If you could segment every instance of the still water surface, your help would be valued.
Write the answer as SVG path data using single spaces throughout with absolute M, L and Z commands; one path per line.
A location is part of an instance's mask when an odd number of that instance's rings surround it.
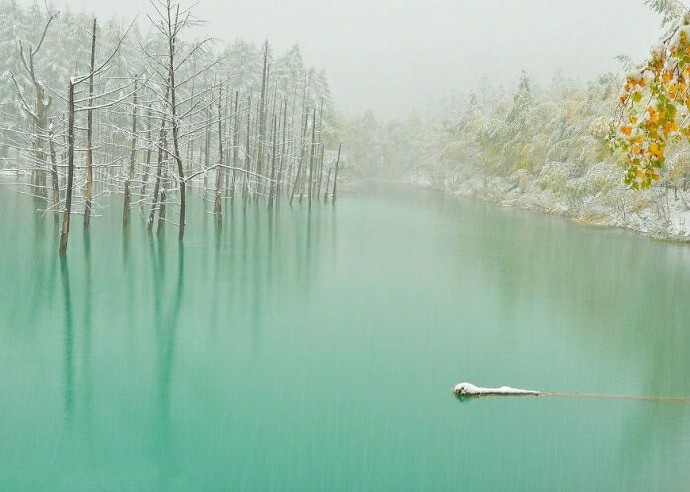
M 90 240 L 83 236 L 79 219 L 74 223 L 67 263 L 57 259 L 57 236 L 51 218 L 39 218 L 31 211 L 32 201 L 3 185 L 0 195 L 0 490 L 683 490 L 690 480 L 690 405 L 633 401 L 544 398 L 456 401 L 450 388 L 462 379 L 486 386 L 510 385 L 537 389 L 645 395 L 690 396 L 690 249 L 617 232 L 585 228 L 557 219 L 422 191 L 380 188 L 361 190 L 342 197 L 337 206 L 283 208 L 269 216 L 262 205 L 236 206 L 217 231 L 207 202 L 192 201 L 185 247 L 178 244 L 172 223 L 164 240 L 148 237 L 138 217 L 127 236 L 121 230 L 119 197 L 93 222 Z

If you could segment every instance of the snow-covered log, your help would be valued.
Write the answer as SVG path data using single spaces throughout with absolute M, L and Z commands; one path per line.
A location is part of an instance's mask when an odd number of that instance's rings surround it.
M 496 388 L 491 388 L 479 387 L 467 382 L 463 382 L 458 384 L 454 387 L 453 392 L 457 397 L 462 399 L 469 398 L 473 398 L 485 396 L 539 396 L 543 394 L 542 392 L 534 390 L 528 390 L 503 386 Z

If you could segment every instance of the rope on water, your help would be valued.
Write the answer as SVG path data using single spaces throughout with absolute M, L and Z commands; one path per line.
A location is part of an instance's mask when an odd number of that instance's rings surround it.
M 569 398 L 605 399 L 634 400 L 639 401 L 662 402 L 675 403 L 690 404 L 690 397 L 658 396 L 646 396 L 636 395 L 614 394 L 588 393 L 566 392 L 540 392 L 541 396 L 547 396 Z

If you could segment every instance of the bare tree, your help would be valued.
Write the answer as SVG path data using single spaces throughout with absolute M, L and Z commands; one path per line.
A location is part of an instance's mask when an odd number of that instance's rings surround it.
M 135 175 L 135 168 L 137 145 L 137 111 L 138 103 L 137 99 L 138 77 L 135 77 L 134 81 L 133 100 L 132 118 L 131 141 L 130 155 L 128 173 L 125 183 L 123 209 L 123 225 L 126 226 L 129 221 L 129 212 L 131 204 L 131 183 Z
M 147 51 L 147 55 L 153 64 L 153 71 L 158 74 L 168 87 L 169 95 L 167 99 L 167 107 L 171 127 L 172 143 L 171 157 L 175 161 L 177 170 L 177 181 L 180 199 L 178 240 L 182 241 L 184 237 L 187 205 L 186 194 L 186 181 L 181 151 L 181 122 L 196 110 L 194 103 L 185 113 L 181 109 L 183 102 L 179 98 L 179 91 L 182 86 L 188 83 L 201 74 L 207 72 L 218 61 L 214 61 L 181 80 L 177 79 L 182 70 L 203 48 L 211 40 L 205 39 L 191 45 L 182 44 L 179 38 L 181 32 L 200 23 L 192 16 L 191 7 L 182 9 L 179 4 L 170 0 L 150 0 L 156 14 L 155 19 L 149 15 L 149 19 L 158 33 L 163 37 L 167 46 L 166 54 L 162 57 Z M 200 98 L 205 94 L 199 93 Z
M 88 80 L 92 81 L 94 76 L 107 69 L 120 48 L 132 25 L 127 30 L 119 40 L 110 56 L 99 66 L 91 69 L 86 75 L 70 78 L 68 86 L 68 96 L 67 100 L 68 108 L 68 147 L 67 151 L 68 157 L 67 191 L 61 233 L 59 252 L 62 257 L 66 255 L 70 225 L 70 218 L 72 211 L 72 205 L 74 185 L 74 174 L 75 168 L 74 164 L 75 144 L 75 112 L 80 111 L 86 111 L 87 115 L 95 109 L 105 109 L 118 104 L 129 95 L 116 100 L 110 100 L 96 106 L 94 101 L 104 95 L 94 96 L 91 88 L 86 100 L 75 100 L 75 88 L 80 84 Z M 78 107 L 78 103 L 88 102 L 86 107 Z M 96 39 L 92 36 L 92 48 Z
M 94 79 L 97 21 L 97 19 L 93 18 L 92 37 L 89 80 L 89 97 L 87 115 L 87 139 L 86 158 L 87 174 L 86 197 L 83 227 L 88 230 L 90 223 L 91 212 L 93 197 L 93 107 Z
M 218 101 L 217 105 L 218 115 L 218 166 L 216 170 L 215 197 L 214 204 L 214 214 L 218 225 L 222 224 L 222 212 L 221 191 L 222 181 L 223 183 L 224 163 L 223 132 L 222 99 L 222 85 L 219 89 Z
M 74 130 L 75 108 L 75 86 L 74 79 L 70 79 L 68 91 L 68 167 L 67 188 L 65 210 L 62 225 L 59 252 L 60 256 L 65 256 L 67 250 L 70 222 L 74 176 Z
M 35 167 L 32 173 L 32 184 L 35 188 L 39 197 L 46 198 L 46 176 L 47 172 L 46 143 L 48 139 L 48 112 L 52 102 L 52 97 L 46 95 L 46 86 L 39 76 L 35 64 L 35 58 L 42 46 L 51 23 L 57 18 L 59 12 L 52 13 L 46 6 L 48 16 L 40 38 L 35 48 L 31 43 L 25 51 L 23 42 L 19 41 L 19 57 L 26 74 L 29 78 L 34 89 L 35 101 L 32 107 L 28 102 L 13 72 L 9 70 L 9 76 L 14 85 L 21 108 L 30 119 L 35 129 L 33 143 Z

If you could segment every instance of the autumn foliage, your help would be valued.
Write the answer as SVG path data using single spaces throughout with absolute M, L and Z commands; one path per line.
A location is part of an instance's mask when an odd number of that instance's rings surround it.
M 619 111 L 610 140 L 612 151 L 619 155 L 626 168 L 625 183 L 633 189 L 647 188 L 659 178 L 659 171 L 664 165 L 667 147 L 690 139 L 690 14 L 686 14 L 663 42 L 652 49 L 650 57 L 640 69 L 628 74 L 619 97 Z

